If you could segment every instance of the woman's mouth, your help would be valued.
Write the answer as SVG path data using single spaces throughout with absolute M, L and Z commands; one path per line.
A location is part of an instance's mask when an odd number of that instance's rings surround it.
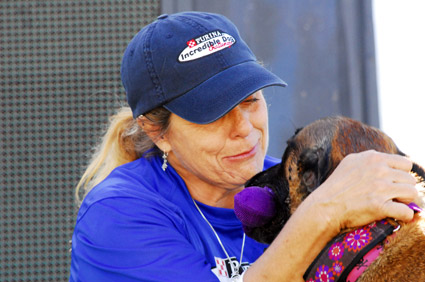
M 229 161 L 239 161 L 252 158 L 253 157 L 257 154 L 258 148 L 258 142 L 257 144 L 248 150 L 238 154 L 226 157 L 224 158 L 227 159 Z

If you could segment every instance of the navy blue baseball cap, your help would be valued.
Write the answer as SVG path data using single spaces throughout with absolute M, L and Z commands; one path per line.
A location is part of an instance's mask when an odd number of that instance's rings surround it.
M 210 123 L 220 118 L 253 93 L 268 86 L 286 86 L 286 83 L 258 63 L 255 56 L 240 36 L 238 31 L 234 24 L 222 15 L 202 12 L 184 12 L 175 14 L 159 16 L 157 20 L 141 29 L 130 42 L 124 54 L 121 67 L 121 77 L 126 93 L 128 103 L 132 110 L 134 118 L 147 113 L 157 107 L 162 106 L 184 119 L 199 124 L 205 124 Z

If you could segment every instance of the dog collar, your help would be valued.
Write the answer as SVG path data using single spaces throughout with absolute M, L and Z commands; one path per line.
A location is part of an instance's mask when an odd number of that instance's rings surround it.
M 385 243 L 389 242 L 385 239 L 399 229 L 400 226 L 393 226 L 388 220 L 382 220 L 362 227 L 347 233 L 340 234 L 331 241 L 321 252 L 316 258 L 304 274 L 304 280 L 308 282 L 318 281 L 323 282 L 352 281 L 356 281 L 367 268 L 379 255 L 382 251 Z M 408 206 L 417 213 L 423 211 L 416 204 L 412 203 Z

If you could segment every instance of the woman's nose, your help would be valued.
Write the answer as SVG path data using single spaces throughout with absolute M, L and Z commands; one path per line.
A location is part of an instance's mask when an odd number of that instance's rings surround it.
M 239 106 L 236 106 L 229 114 L 230 119 L 231 117 L 232 125 L 232 129 L 231 136 L 232 138 L 237 137 L 244 137 L 248 136 L 251 132 L 253 128 L 253 126 L 250 119 L 250 115 L 249 112 L 245 111 Z

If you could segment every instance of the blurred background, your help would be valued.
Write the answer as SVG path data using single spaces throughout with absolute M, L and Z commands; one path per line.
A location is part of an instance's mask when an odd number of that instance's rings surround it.
M 67 281 L 69 273 L 70 242 L 77 209 L 74 199 L 74 188 L 86 165 L 92 150 L 106 126 L 109 116 L 126 103 L 119 73 L 121 56 L 128 42 L 138 30 L 161 14 L 189 10 L 197 10 L 222 13 L 236 24 L 245 40 L 265 66 L 283 78 L 289 85 L 286 89 L 270 88 L 265 90 L 270 110 L 270 155 L 280 158 L 285 148 L 285 142 L 296 129 L 318 118 L 331 115 L 346 115 L 383 129 L 397 142 L 403 151 L 425 165 L 425 156 L 421 144 L 422 100 L 425 96 L 423 77 L 425 64 L 424 21 L 424 2 L 420 0 L 406 0 L 402 2 L 394 0 L 331 0 L 327 1 L 307 0 L 108 0 L 72 1 L 50 0 L 0 1 L 0 100 L 2 112 L 0 122 L 1 149 L 0 234 L 0 281 Z
M 406 0 L 402 2 L 395 0 L 373 0 L 377 70 L 380 123 L 380 127 L 395 140 L 400 148 L 413 159 L 425 166 L 425 135 L 419 124 L 425 121 L 425 42 L 425 16 L 425 1 L 417 0 Z

